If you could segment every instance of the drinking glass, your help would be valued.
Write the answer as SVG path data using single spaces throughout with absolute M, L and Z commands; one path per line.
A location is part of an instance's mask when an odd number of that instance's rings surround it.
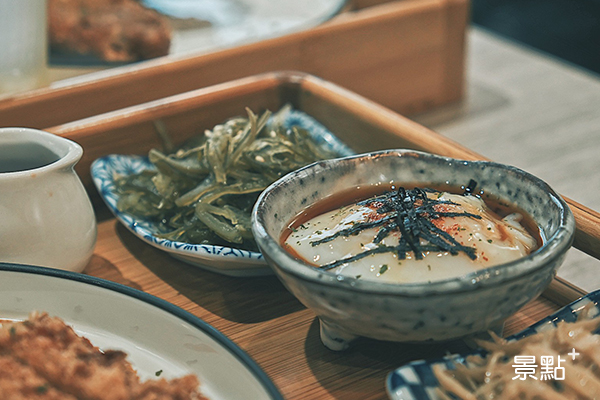
M 46 0 L 0 0 L 0 95 L 24 91 L 36 88 L 45 85 L 47 81 L 47 5 Z

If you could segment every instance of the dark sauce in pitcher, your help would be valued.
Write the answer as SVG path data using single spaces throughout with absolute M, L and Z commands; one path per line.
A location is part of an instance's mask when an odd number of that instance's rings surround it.
M 0 173 L 7 173 L 24 171 L 39 168 L 53 163 L 62 158 L 55 153 L 40 144 L 33 143 L 21 144 L 4 144 L 0 145 Z

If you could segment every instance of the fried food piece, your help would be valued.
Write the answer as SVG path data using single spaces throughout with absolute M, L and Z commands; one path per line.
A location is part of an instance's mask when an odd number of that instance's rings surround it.
M 121 62 L 142 60 L 167 55 L 169 51 L 171 40 L 171 28 L 167 18 L 155 11 L 144 7 L 138 2 L 134 0 L 49 0 L 48 14 L 49 36 L 51 48 L 58 51 L 85 54 L 93 54 L 107 61 Z
M 79 336 L 59 318 L 52 318 L 45 314 L 32 314 L 28 320 L 20 323 L 4 324 L 0 330 L 0 356 L 10 357 L 21 365 L 28 367 L 39 380 L 23 386 L 23 390 L 43 386 L 49 389 L 46 394 L 53 394 L 54 390 L 72 395 L 76 398 L 91 400 L 137 400 L 197 400 L 204 399 L 198 392 L 198 379 L 192 375 L 170 381 L 163 379 L 142 383 L 123 352 L 110 350 L 102 352 L 85 338 Z M 5 389 L 0 386 L 0 394 Z
M 8 348 L 14 357 L 29 365 L 49 381 L 52 385 L 70 393 L 77 393 L 86 398 L 94 399 L 111 398 L 116 400 L 129 398 L 130 388 L 139 383 L 139 379 L 129 364 L 124 362 L 127 354 L 121 352 L 109 351 L 102 353 L 87 340 L 78 336 L 71 328 L 67 326 L 58 318 L 50 318 L 47 314 L 35 315 L 28 321 L 8 327 L 9 333 L 0 338 L 0 349 Z
M 135 392 L 133 399 L 136 400 L 190 400 L 189 393 L 194 393 L 198 385 L 198 381 L 196 377 L 192 375 L 188 375 L 181 378 L 174 379 L 170 381 L 163 379 L 146 381 L 139 386 Z M 201 400 L 207 400 L 207 399 L 199 395 L 194 399 Z
M 76 397 L 61 391 L 51 386 L 49 382 L 38 374 L 34 369 L 9 356 L 0 356 L 0 398 L 4 400 L 28 400 L 32 399 L 41 400 L 77 400 Z

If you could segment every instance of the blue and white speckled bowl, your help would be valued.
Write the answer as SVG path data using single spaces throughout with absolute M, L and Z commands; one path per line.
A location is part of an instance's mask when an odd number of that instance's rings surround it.
M 550 282 L 572 242 L 575 229 L 574 218 L 566 203 L 543 181 L 517 168 L 490 162 L 457 160 L 409 150 L 389 150 L 316 163 L 286 175 L 264 191 L 257 202 L 253 212 L 253 232 L 264 257 L 287 288 L 304 304 L 316 313 L 321 323 L 321 339 L 329 349 L 343 350 L 358 336 L 391 341 L 440 341 L 453 339 L 495 328 L 526 303 L 539 295 Z M 295 259 L 279 245 L 279 236 L 290 220 L 306 207 L 330 195 L 346 189 L 386 182 L 402 183 L 407 182 L 432 186 L 446 184 L 459 187 L 468 183 L 471 178 L 478 183 L 477 189 L 517 206 L 530 215 L 540 228 L 546 241 L 543 246 L 524 258 L 455 278 L 428 283 L 398 284 L 359 280 L 320 270 Z

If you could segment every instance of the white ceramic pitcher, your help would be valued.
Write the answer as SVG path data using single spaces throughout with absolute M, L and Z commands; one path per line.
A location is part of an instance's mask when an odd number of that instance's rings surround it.
M 0 128 L 0 261 L 43 266 L 79 272 L 86 266 L 93 252 L 97 233 L 95 216 L 89 199 L 82 184 L 74 170 L 74 166 L 80 159 L 83 153 L 81 146 L 67 139 L 39 130 L 23 128 Z

